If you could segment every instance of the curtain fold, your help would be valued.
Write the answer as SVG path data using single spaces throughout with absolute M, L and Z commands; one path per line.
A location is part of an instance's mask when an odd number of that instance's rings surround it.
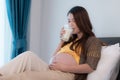
M 16 57 L 18 55 L 23 52 L 27 50 L 27 32 L 28 26 L 29 16 L 30 12 L 31 0 L 6 0 L 6 3 L 7 13 L 9 21 L 12 34 L 13 38 L 12 52 L 11 57 L 12 58 Z

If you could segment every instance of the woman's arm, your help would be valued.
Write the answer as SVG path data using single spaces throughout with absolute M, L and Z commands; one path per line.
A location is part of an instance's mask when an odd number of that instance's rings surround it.
M 62 40 L 60 40 L 60 44 L 59 42 L 58 46 L 53 54 L 53 56 L 59 51 L 64 43 L 64 41 Z M 60 38 L 65 34 L 65 30 L 62 28 L 60 32 Z
M 58 63 L 54 63 L 49 66 L 51 68 L 49 69 L 58 70 L 65 72 L 78 73 L 90 73 L 94 70 L 87 64 L 83 64 L 77 65 L 70 65 L 72 66 L 63 64 Z
M 79 65 L 75 65 L 67 67 L 64 69 L 66 72 L 79 73 L 90 73 L 94 70 L 87 64 L 81 64 Z
M 61 48 L 64 42 L 62 39 L 59 44 L 58 45 L 58 46 L 55 51 L 53 55 L 54 56 Z

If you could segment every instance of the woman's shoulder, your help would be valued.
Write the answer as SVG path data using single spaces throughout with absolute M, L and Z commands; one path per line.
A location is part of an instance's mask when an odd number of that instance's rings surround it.
M 94 36 L 92 36 L 88 38 L 87 43 L 94 43 L 103 45 L 107 45 L 108 44 L 104 42 L 98 38 Z
M 96 38 L 98 37 L 92 36 L 88 38 L 87 41 L 90 42 L 96 41 L 100 41 L 100 39 Z
M 88 38 L 86 42 L 86 46 L 90 46 L 93 45 L 91 46 L 98 45 L 100 46 L 103 45 L 103 42 L 98 38 L 94 36 L 92 36 Z

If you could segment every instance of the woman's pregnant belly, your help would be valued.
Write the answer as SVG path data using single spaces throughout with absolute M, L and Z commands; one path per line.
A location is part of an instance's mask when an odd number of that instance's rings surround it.
M 69 54 L 63 53 L 58 53 L 60 54 L 57 54 L 53 57 L 51 59 L 50 64 L 54 62 L 60 63 L 68 65 L 76 65 L 77 63 L 73 57 Z

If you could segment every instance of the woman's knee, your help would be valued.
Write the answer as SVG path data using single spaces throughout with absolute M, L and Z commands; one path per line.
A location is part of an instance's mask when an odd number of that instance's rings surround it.
M 18 57 L 22 57 L 25 56 L 23 57 L 27 56 L 31 56 L 29 55 L 34 54 L 34 53 L 30 51 L 26 51 L 17 56 Z
M 27 55 L 31 54 L 35 54 L 34 53 L 30 51 L 26 51 L 21 54 L 29 54 Z

